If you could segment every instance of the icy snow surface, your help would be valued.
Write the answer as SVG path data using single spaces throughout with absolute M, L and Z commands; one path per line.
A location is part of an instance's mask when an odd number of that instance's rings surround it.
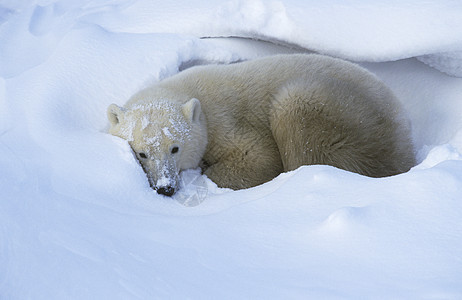
M 462 78 L 462 32 L 462 2 L 445 0 L 353 1 L 258 1 L 201 1 L 97 0 L 91 1 L 9 0 L 0 2 L 0 299 L 118 299 L 223 298 L 336 299 L 341 298 L 462 299 Z M 195 169 L 183 174 L 183 191 L 173 199 L 155 194 L 125 141 L 107 134 L 106 107 L 112 103 L 121 104 L 142 87 L 198 63 L 228 63 L 278 53 L 302 52 L 309 50 L 357 61 L 383 79 L 396 93 L 409 113 L 420 164 L 405 174 L 376 180 L 326 166 L 307 166 L 281 176 L 261 186 L 237 192 L 219 188 Z M 232 36 L 260 39 L 224 38 Z

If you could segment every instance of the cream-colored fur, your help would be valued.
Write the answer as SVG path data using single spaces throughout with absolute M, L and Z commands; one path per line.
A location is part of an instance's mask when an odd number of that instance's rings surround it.
M 408 171 L 415 164 L 414 151 L 411 141 L 409 124 L 398 101 L 387 87 L 372 74 L 357 65 L 341 60 L 319 55 L 279 55 L 231 65 L 214 65 L 194 67 L 162 81 L 135 94 L 122 109 L 112 104 L 107 111 L 112 125 L 110 132 L 128 140 L 144 168 L 153 187 L 157 188 L 167 186 L 174 190 L 177 186 L 178 172 L 186 168 L 202 167 L 204 173 L 220 186 L 236 189 L 252 187 L 268 181 L 282 172 L 295 169 L 302 165 L 326 164 L 373 177 L 389 176 Z M 178 153 L 171 153 L 172 147 L 179 147 Z M 146 159 L 138 157 L 140 152 L 147 155 Z

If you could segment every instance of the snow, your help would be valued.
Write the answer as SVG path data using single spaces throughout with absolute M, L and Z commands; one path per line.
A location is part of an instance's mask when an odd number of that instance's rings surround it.
M 462 299 L 462 67 L 462 5 L 460 1 L 304 1 L 298 0 L 276 1 L 200 1 L 97 0 L 91 1 L 27 0 L 0 3 L 0 299 L 19 299 L 283 298 L 318 299 L 398 298 L 411 299 L 425 298 Z M 404 104 L 411 121 L 420 164 L 407 173 L 387 178 L 373 179 L 326 166 L 305 166 L 252 189 L 237 191 L 219 188 L 196 169 L 182 173 L 181 189 L 173 199 L 155 193 L 126 142 L 107 133 L 106 107 L 113 102 L 121 106 L 139 89 L 195 64 L 229 63 L 272 54 L 315 51 L 356 61 L 382 78 Z
M 435 68 L 452 76 L 456 76 L 462 77 L 462 65 L 460 62 L 462 59 L 462 51 L 455 52 L 448 52 L 444 53 L 432 54 L 421 56 L 417 59 Z

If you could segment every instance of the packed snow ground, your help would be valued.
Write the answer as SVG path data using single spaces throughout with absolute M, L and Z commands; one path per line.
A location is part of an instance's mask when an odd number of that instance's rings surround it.
M 331 298 L 417 298 L 462 299 L 462 78 L 462 43 L 462 4 L 458 1 L 258 1 L 147 1 L 109 0 L 79 1 L 28 0 L 0 2 L 0 299 L 133 299 L 174 298 Z M 376 180 L 326 166 L 307 166 L 281 176 L 261 186 L 237 192 L 218 188 L 195 169 L 185 173 L 186 191 L 174 199 L 160 196 L 150 189 L 145 176 L 125 142 L 107 134 L 106 107 L 111 103 L 123 104 L 138 89 L 195 64 L 228 63 L 276 53 L 304 52 L 310 50 L 357 61 L 383 79 L 403 102 L 412 122 L 419 164 L 406 174 Z M 201 38 L 222 36 L 253 37 L 273 42 L 234 38 Z

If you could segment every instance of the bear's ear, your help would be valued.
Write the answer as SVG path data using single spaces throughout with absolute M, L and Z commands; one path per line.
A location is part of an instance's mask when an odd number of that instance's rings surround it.
M 125 109 L 116 105 L 117 104 L 112 104 L 108 107 L 107 112 L 107 116 L 112 126 L 114 126 L 118 124 L 121 120 L 123 116 Z
M 193 98 L 187 102 L 182 106 L 182 110 L 185 117 L 191 122 L 199 122 L 200 116 L 202 112 L 201 107 L 200 101 L 197 98 Z

